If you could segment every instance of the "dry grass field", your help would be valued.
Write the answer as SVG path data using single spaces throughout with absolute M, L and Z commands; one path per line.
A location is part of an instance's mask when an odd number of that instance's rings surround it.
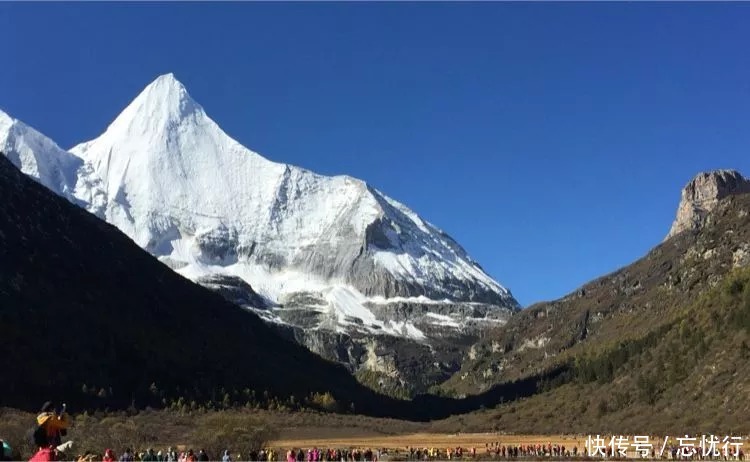
M 342 428 L 340 435 L 334 435 L 335 429 L 317 429 L 318 436 L 304 435 L 294 436 L 294 431 L 283 432 L 281 438 L 271 441 L 269 445 L 275 448 L 309 448 L 313 447 L 360 448 L 367 447 L 372 448 L 405 449 L 411 447 L 426 448 L 453 448 L 457 447 L 468 448 L 476 447 L 477 451 L 484 452 L 485 445 L 497 443 L 504 445 L 559 444 L 571 448 L 578 445 L 579 450 L 584 448 L 586 436 L 544 435 L 504 435 L 496 433 L 462 433 L 452 434 L 430 433 L 416 433 L 397 435 L 347 435 L 348 431 Z
M 99 454 L 106 448 L 114 448 L 119 455 L 126 446 L 142 451 L 150 447 L 163 450 L 172 445 L 182 450 L 190 448 L 205 448 L 209 454 L 216 455 L 228 447 L 236 454 L 263 447 L 276 449 L 279 455 L 292 448 L 375 449 L 387 449 L 391 460 L 404 460 L 406 448 L 429 448 L 441 449 L 461 447 L 467 452 L 476 447 L 478 459 L 488 459 L 485 447 L 496 445 L 521 446 L 543 444 L 561 445 L 570 451 L 577 446 L 579 455 L 586 449 L 588 434 L 510 434 L 506 432 L 461 432 L 457 421 L 424 423 L 315 412 L 277 412 L 257 411 L 230 411 L 184 414 L 165 411 L 146 411 L 135 414 L 115 413 L 91 415 L 79 414 L 74 416 L 74 424 L 67 437 L 75 441 L 76 455 L 88 451 Z M 26 435 L 36 419 L 34 414 L 10 409 L 0 409 L 0 438 L 10 442 L 17 453 L 18 460 L 27 460 L 33 452 Z M 663 444 L 663 439 L 652 437 L 651 442 L 658 453 Z M 628 451 L 628 457 L 635 457 L 634 451 Z M 678 442 L 672 437 L 669 444 Z M 749 444 L 745 438 L 742 445 Z

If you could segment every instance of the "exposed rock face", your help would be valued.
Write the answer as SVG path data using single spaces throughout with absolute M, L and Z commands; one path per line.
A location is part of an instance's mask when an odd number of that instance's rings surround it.
M 362 377 L 361 373 L 372 372 L 365 381 L 369 385 L 386 392 L 410 395 L 427 392 L 430 386 L 446 380 L 460 368 L 464 351 L 479 340 L 482 332 L 506 323 L 513 313 L 512 309 L 499 309 L 495 306 L 481 303 L 430 304 L 405 302 L 389 303 L 366 303 L 367 307 L 378 320 L 386 322 L 403 330 L 403 336 L 369 334 L 353 329 L 348 332 L 336 331 L 337 317 L 328 312 L 321 294 L 310 292 L 297 292 L 286 297 L 278 304 L 273 304 L 254 292 L 251 286 L 238 277 L 215 275 L 198 279 L 198 283 L 218 292 L 230 301 L 256 313 L 286 338 L 301 344 L 322 357 L 342 364 L 350 371 Z M 417 332 L 425 337 L 417 339 L 410 337 Z M 363 323 L 360 319 L 352 317 L 351 323 Z
M 215 274 L 198 278 L 195 282 L 222 295 L 227 300 L 240 306 L 251 306 L 256 309 L 261 310 L 265 310 L 271 304 L 261 296 L 257 294 L 249 284 L 240 278 L 235 276 L 219 275 Z
M 666 239 L 686 230 L 696 230 L 701 228 L 708 213 L 713 210 L 721 199 L 731 195 L 750 193 L 750 181 L 734 170 L 718 170 L 700 173 L 689 182 L 682 191 L 681 201 L 679 205 L 676 218 Z

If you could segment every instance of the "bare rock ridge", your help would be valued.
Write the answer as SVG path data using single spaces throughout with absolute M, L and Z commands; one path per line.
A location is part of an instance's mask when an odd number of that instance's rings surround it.
M 708 213 L 714 209 L 721 199 L 733 195 L 750 193 L 750 181 L 735 170 L 722 169 L 698 174 L 683 188 L 680 202 L 675 220 L 666 239 L 687 230 L 697 230 L 701 228 Z

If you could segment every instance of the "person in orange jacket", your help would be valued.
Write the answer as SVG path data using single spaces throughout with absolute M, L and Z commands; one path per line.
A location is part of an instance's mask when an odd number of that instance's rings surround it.
M 37 425 L 45 429 L 49 445 L 58 446 L 62 443 L 61 438 L 65 435 L 70 424 L 70 419 L 66 411 L 66 405 L 63 403 L 61 411 L 55 412 L 52 402 L 47 401 L 42 407 L 40 413 L 37 417 Z

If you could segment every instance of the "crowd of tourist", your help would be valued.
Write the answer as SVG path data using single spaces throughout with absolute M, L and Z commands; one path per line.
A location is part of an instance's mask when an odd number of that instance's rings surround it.
M 523 457 L 549 457 L 564 458 L 577 457 L 579 454 L 579 449 L 577 445 L 572 447 L 567 448 L 563 445 L 549 443 L 545 445 L 541 444 L 513 445 L 503 445 L 496 441 L 494 444 L 485 444 L 485 454 L 497 458 L 507 459 Z
M 118 457 L 112 449 L 107 449 L 102 456 L 88 452 L 76 458 L 76 462 L 204 462 L 208 461 L 237 462 L 335 462 L 378 462 L 387 451 L 383 450 L 361 449 L 320 449 L 316 448 L 306 449 L 296 448 L 286 451 L 285 457 L 280 460 L 276 451 L 272 449 L 264 449 L 243 453 L 231 454 L 229 449 L 224 449 L 219 457 L 214 458 L 206 451 L 202 449 L 196 452 L 192 449 L 178 452 L 172 448 L 156 452 L 152 449 L 140 452 L 134 452 L 128 448 Z
M 77 458 L 77 462 L 202 462 L 206 461 L 239 462 L 249 461 L 260 462 L 377 462 L 388 452 L 383 449 L 320 449 L 316 447 L 309 449 L 294 448 L 287 451 L 281 459 L 276 451 L 272 449 L 251 450 L 244 453 L 231 454 L 229 449 L 223 450 L 220 456 L 216 458 L 211 457 L 208 452 L 202 449 L 196 452 L 192 449 L 179 452 L 170 447 L 165 451 L 155 451 L 151 449 L 140 452 L 135 452 L 127 449 L 118 457 L 112 449 L 107 449 L 103 457 L 92 453 L 83 454 Z
M 196 462 L 219 460 L 227 462 L 257 461 L 262 462 L 365 462 L 398 461 L 505 460 L 584 460 L 599 459 L 620 460 L 626 458 L 614 453 L 608 453 L 604 456 L 589 457 L 584 449 L 579 449 L 578 444 L 571 447 L 559 444 L 504 445 L 499 443 L 485 444 L 484 450 L 479 450 L 475 447 L 424 448 L 390 449 L 344 449 L 294 448 L 280 454 L 272 449 L 264 449 L 231 455 L 229 448 L 222 451 L 219 457 L 215 458 L 202 449 L 196 452 L 191 449 L 179 452 L 170 447 L 165 451 L 155 452 L 151 449 L 136 453 L 127 448 L 118 458 L 110 448 L 106 450 L 103 457 L 88 453 L 78 458 L 77 462 Z M 700 460 L 741 461 L 745 459 L 742 450 L 735 454 L 720 454 L 711 458 L 697 453 L 690 455 L 681 455 L 679 451 L 673 447 L 667 447 L 662 455 L 652 452 L 639 455 L 630 453 L 628 458 L 661 460 Z
M 608 459 L 613 460 L 629 458 L 682 460 L 703 460 L 744 461 L 741 438 L 733 437 L 733 444 L 737 451 L 717 451 L 707 457 L 695 448 L 690 452 L 684 447 L 663 445 L 665 450 L 656 452 L 655 448 L 635 454 L 617 453 L 614 449 L 597 451 L 594 457 L 589 456 L 590 451 L 576 443 L 569 446 L 562 444 L 527 444 L 519 445 L 495 443 L 487 443 L 482 451 L 475 447 L 465 448 L 460 446 L 444 448 L 428 447 L 410 447 L 405 449 L 335 448 L 292 448 L 285 451 L 279 451 L 269 448 L 232 454 L 228 447 L 219 454 L 209 454 L 204 448 L 197 451 L 192 449 L 180 450 L 170 447 L 163 451 L 155 451 L 151 448 L 138 452 L 127 448 L 119 455 L 112 449 L 106 449 L 103 454 L 86 453 L 77 457 L 70 456 L 71 441 L 62 444 L 62 438 L 66 435 L 70 420 L 65 411 L 65 405 L 58 409 L 54 408 L 51 403 L 45 403 L 39 416 L 33 438 L 38 450 L 28 462 L 49 462 L 61 460 L 74 460 L 78 462 L 205 462 L 210 461 L 235 462 L 353 462 L 463 460 L 564 460 Z M 10 448 L 0 439 L 0 459 L 5 460 Z

